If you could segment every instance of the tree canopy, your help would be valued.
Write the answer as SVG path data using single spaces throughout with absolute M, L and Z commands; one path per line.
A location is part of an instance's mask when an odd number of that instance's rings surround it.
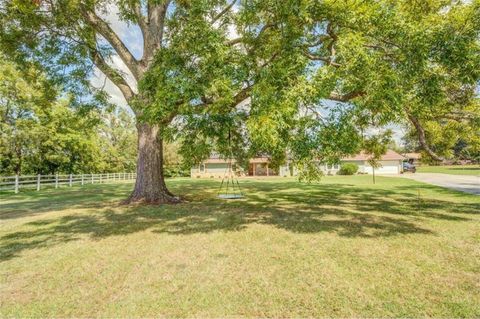
M 60 97 L 56 90 L 40 71 L 33 66 L 21 69 L 3 57 L 0 57 L 0 174 L 34 174 L 115 172 L 134 171 L 136 152 L 135 153 L 136 136 L 131 118 L 123 111 L 111 112 L 106 109 L 92 109 L 87 105 L 78 105 L 72 102 L 72 96 Z

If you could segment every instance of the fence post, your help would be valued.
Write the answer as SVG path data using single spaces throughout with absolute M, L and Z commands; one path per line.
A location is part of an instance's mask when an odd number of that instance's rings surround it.
M 37 191 L 40 191 L 41 175 L 39 173 L 37 176 Z
M 91 174 L 91 184 L 94 184 L 94 176 L 95 175 Z
M 58 173 L 56 173 L 55 178 L 55 187 L 57 190 L 58 186 Z
M 69 187 L 73 186 L 72 185 L 72 174 L 70 174 L 69 177 Z
M 102 181 L 102 175 L 100 172 L 99 177 L 99 182 L 101 185 Z
M 15 176 L 15 193 L 18 193 L 19 191 L 19 178 L 18 174 L 16 175 Z
M 84 175 L 82 172 L 81 177 L 81 184 L 83 187 L 84 183 Z

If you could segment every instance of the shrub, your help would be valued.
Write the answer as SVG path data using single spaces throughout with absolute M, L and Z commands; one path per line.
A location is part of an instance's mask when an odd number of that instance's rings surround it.
M 171 178 L 174 177 L 186 177 L 190 176 L 190 171 L 189 169 L 177 164 L 178 165 L 166 165 L 164 168 L 164 176 L 167 177 Z
M 359 168 L 357 164 L 351 163 L 346 163 L 342 165 L 341 165 L 340 169 L 338 172 L 339 175 L 354 175 L 356 172 L 357 174 L 358 168 Z

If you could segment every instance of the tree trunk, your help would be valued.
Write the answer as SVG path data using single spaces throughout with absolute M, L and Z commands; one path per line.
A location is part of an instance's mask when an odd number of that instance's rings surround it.
M 138 143 L 137 174 L 134 190 L 126 202 L 126 203 L 139 202 L 152 204 L 169 203 L 177 203 L 181 201 L 176 197 L 167 189 L 164 178 L 163 169 L 163 141 L 159 134 L 159 126 L 142 123 L 137 123 L 138 137 Z

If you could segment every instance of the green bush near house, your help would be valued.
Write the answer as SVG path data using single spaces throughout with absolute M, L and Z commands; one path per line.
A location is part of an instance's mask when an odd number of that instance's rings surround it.
M 190 176 L 190 171 L 189 169 L 184 167 L 181 165 L 168 165 L 164 167 L 164 176 L 167 177 L 173 178 L 174 177 L 186 177 Z
M 339 175 L 352 175 L 356 174 L 359 168 L 357 164 L 351 163 L 346 163 L 342 165 L 341 165 L 340 169 L 338 172 Z

